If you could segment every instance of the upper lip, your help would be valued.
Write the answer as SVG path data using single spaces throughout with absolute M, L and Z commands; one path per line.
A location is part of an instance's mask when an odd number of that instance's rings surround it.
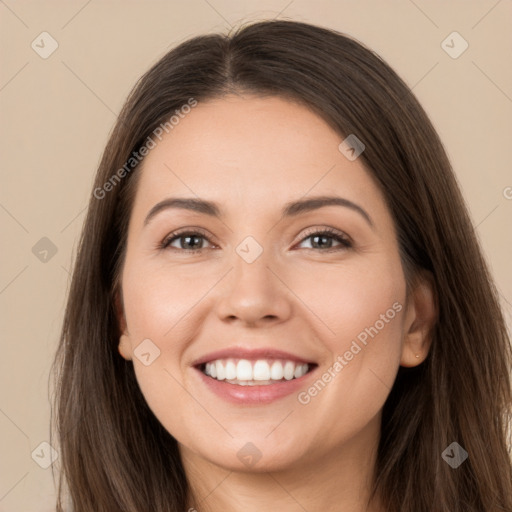
M 253 348 L 249 349 L 241 347 L 233 347 L 211 352 L 193 361 L 192 366 L 199 366 L 208 362 L 220 359 L 227 359 L 231 358 L 238 359 L 256 360 L 261 359 L 277 359 L 288 360 L 303 364 L 307 363 L 314 364 L 312 360 L 284 351 L 271 348 Z

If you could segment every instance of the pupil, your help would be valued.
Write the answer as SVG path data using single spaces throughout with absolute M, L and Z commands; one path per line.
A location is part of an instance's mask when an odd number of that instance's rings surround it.
M 313 245 L 316 246 L 325 247 L 325 244 L 327 239 L 328 241 L 326 245 L 329 247 L 330 247 L 330 243 L 332 240 L 328 237 L 324 235 L 315 235 L 313 238 Z M 318 245 L 317 240 L 321 240 L 323 241 L 319 244 Z
M 195 236 L 187 236 L 182 238 L 185 240 L 186 240 L 186 245 L 193 246 L 197 245 L 196 244 L 188 242 L 191 240 L 195 240 L 197 242 L 199 239 L 199 237 Z M 200 246 L 200 243 L 199 244 Z

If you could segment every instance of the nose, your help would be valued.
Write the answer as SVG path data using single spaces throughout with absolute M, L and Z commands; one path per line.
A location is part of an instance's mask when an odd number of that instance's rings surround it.
M 292 315 L 292 294 L 276 271 L 270 268 L 264 252 L 257 260 L 249 263 L 238 257 L 234 259 L 234 267 L 226 277 L 223 288 L 219 292 L 219 297 L 217 301 L 217 314 L 222 321 L 233 323 L 238 322 L 243 325 L 254 327 L 272 325 L 285 321 Z

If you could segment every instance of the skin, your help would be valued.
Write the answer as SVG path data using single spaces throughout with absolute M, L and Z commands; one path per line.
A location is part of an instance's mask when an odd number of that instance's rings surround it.
M 118 352 L 133 363 L 138 383 L 152 411 L 169 433 L 177 439 L 188 479 L 197 499 L 189 504 L 201 511 L 259 511 L 271 505 L 281 511 L 326 510 L 365 511 L 380 432 L 381 411 L 400 366 L 415 366 L 426 358 L 430 344 L 429 331 L 435 319 L 433 292 L 427 279 L 420 280 L 406 301 L 406 287 L 393 221 L 382 194 L 359 158 L 351 162 L 337 149 L 343 138 L 308 108 L 278 97 L 230 96 L 198 104 L 146 157 L 131 214 L 118 317 L 122 328 Z M 397 302 L 403 307 L 307 405 L 299 402 L 295 393 L 266 405 L 233 405 L 209 391 L 190 364 L 211 351 L 234 346 L 273 347 L 303 356 L 319 365 L 318 378 L 342 355 L 361 332 L 372 325 Z M 337 195 L 358 204 L 372 218 L 373 228 L 358 211 L 332 205 L 281 220 L 280 211 L 286 202 L 316 195 Z M 197 197 L 217 202 L 222 210 L 221 219 L 177 208 L 162 211 L 145 226 L 144 219 L 155 204 L 170 196 Z M 176 238 L 169 249 L 158 249 L 158 244 L 176 229 L 201 227 L 208 238 L 195 241 L 201 252 L 192 254 L 186 240 Z M 310 234 L 328 227 L 344 232 L 353 241 L 353 248 L 345 248 L 333 238 L 330 249 L 315 246 Z M 251 264 L 240 257 L 235 248 L 249 235 L 261 245 L 263 253 Z M 147 367 L 133 353 L 144 339 L 151 339 L 161 354 Z M 250 441 L 261 453 L 260 461 L 248 468 L 236 455 Z M 368 510 L 383 510 L 377 501 Z

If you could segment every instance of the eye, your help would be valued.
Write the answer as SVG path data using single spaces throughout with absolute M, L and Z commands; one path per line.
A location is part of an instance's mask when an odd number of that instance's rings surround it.
M 183 231 L 179 232 L 173 232 L 165 238 L 159 246 L 160 249 L 166 249 L 171 247 L 175 250 L 181 250 L 190 253 L 195 253 L 200 252 L 204 249 L 203 244 L 203 240 L 210 242 L 207 236 L 201 231 Z M 172 245 L 176 242 L 178 243 L 178 247 Z
M 352 243 L 347 235 L 331 228 L 325 228 L 319 231 L 316 227 L 317 231 L 309 232 L 307 236 L 302 239 L 301 243 L 307 240 L 311 240 L 311 247 L 306 249 L 320 249 L 321 252 L 330 252 L 342 250 L 353 247 Z M 332 247 L 333 240 L 339 243 L 338 247 Z

